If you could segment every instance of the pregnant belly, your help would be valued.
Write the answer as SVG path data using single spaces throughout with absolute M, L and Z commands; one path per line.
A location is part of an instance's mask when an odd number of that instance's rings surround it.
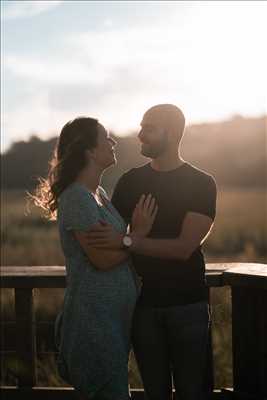
M 120 264 L 119 266 L 107 271 L 102 271 L 95 268 L 91 265 L 84 262 L 82 266 L 80 263 L 79 268 L 71 268 L 71 279 L 69 279 L 68 289 L 77 302 L 81 302 L 93 308 L 103 308 L 116 310 L 126 306 L 131 308 L 135 305 L 139 292 L 135 275 L 128 263 Z

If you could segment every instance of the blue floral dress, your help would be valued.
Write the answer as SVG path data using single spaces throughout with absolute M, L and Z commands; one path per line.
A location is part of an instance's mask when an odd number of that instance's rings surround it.
M 126 226 L 122 218 L 109 201 L 105 206 L 99 204 L 85 186 L 75 182 L 68 187 L 60 196 L 58 215 L 58 221 L 61 242 L 66 261 L 66 275 L 67 285 L 65 291 L 63 307 L 56 320 L 55 327 L 55 338 L 59 353 L 57 361 L 60 375 L 64 380 L 89 399 L 96 397 L 102 400 L 129 400 L 128 375 L 128 363 L 130 347 L 130 338 L 131 322 L 134 309 L 139 292 L 138 278 L 131 264 L 130 259 L 107 271 L 96 269 L 85 254 L 81 246 L 74 236 L 73 231 L 86 231 L 101 219 L 111 224 L 120 232 L 126 232 Z M 104 196 L 103 189 L 99 188 Z

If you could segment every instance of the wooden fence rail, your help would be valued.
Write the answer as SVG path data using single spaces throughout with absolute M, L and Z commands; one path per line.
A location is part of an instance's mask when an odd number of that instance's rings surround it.
M 207 264 L 206 269 L 207 283 L 209 287 L 221 287 L 226 285 L 231 287 L 232 311 L 233 386 L 233 390 L 225 390 L 213 391 L 212 339 L 210 337 L 210 356 L 206 384 L 209 399 L 267 400 L 267 264 L 231 263 L 222 263 L 220 264 Z M 76 391 L 71 388 L 37 387 L 36 372 L 36 329 L 34 307 L 34 288 L 64 288 L 66 284 L 65 267 L 57 266 L 41 267 L 17 267 L 1 267 L 1 288 L 15 288 L 16 342 L 16 350 L 20 366 L 16 387 L 1 387 L 1 395 L 3 400 L 29 399 L 69 400 L 67 399 L 78 399 Z M 132 396 L 134 400 L 144 399 L 143 390 L 132 390 Z

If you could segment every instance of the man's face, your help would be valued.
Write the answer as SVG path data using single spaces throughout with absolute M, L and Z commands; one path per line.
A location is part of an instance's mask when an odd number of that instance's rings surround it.
M 153 159 L 158 157 L 162 155 L 166 151 L 168 144 L 168 139 L 166 131 L 161 127 L 149 118 L 144 117 L 141 123 L 141 129 L 138 135 L 138 137 L 141 143 L 141 153 L 145 156 Z

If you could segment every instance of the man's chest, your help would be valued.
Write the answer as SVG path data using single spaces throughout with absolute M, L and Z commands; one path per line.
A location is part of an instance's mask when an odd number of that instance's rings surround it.
M 158 206 L 158 212 L 151 232 L 151 236 L 163 237 L 170 236 L 176 236 L 181 227 L 186 211 L 186 206 L 188 194 L 187 188 L 175 181 L 167 181 L 163 179 L 149 180 L 144 181 L 140 180 L 135 182 L 132 186 L 128 204 L 128 213 L 131 215 L 142 194 L 146 195 L 151 194 L 155 199 Z

